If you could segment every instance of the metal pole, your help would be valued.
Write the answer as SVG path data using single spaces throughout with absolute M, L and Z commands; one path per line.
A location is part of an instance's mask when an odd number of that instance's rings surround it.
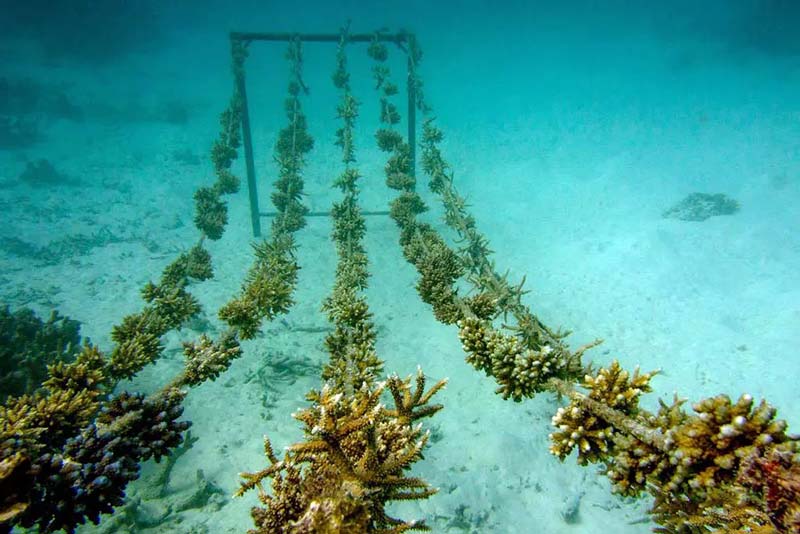
M 246 41 L 292 41 L 296 39 L 308 42 L 329 42 L 338 43 L 341 39 L 341 34 L 337 33 L 333 34 L 310 34 L 278 32 L 230 32 L 231 39 L 236 39 Z M 401 43 L 407 40 L 407 34 L 403 33 L 393 34 L 375 33 L 370 34 L 350 34 L 346 37 L 348 42 L 372 42 L 375 38 L 379 41 Z
M 370 210 L 366 211 L 361 211 L 359 215 L 366 216 L 386 216 L 390 215 L 390 211 L 378 210 Z M 330 217 L 331 213 L 328 211 L 312 211 L 304 214 L 305 217 Z M 274 210 L 269 212 L 262 212 L 260 215 L 263 217 L 274 217 L 280 214 Z
M 408 139 L 410 150 L 410 172 L 413 177 L 416 173 L 416 85 L 415 67 L 412 55 L 414 34 L 402 32 L 394 34 L 375 33 L 363 34 L 348 34 L 347 42 L 371 42 L 375 40 L 395 43 L 405 50 L 408 56 L 407 64 L 408 74 L 407 86 L 408 98 Z M 259 208 L 248 104 L 244 68 L 236 73 L 236 85 L 241 99 L 242 109 L 242 134 L 245 156 L 250 205 L 251 220 L 253 235 L 257 238 L 261 236 L 261 228 L 260 217 L 274 216 L 274 212 L 260 212 Z M 341 34 L 311 34 L 264 32 L 231 32 L 230 37 L 232 44 L 237 41 L 248 43 L 252 41 L 281 41 L 286 42 L 298 39 L 302 41 L 339 43 L 341 39 Z M 388 211 L 363 212 L 363 215 L 387 215 Z M 311 212 L 306 216 L 327 216 L 328 212 Z M 408 47 L 403 47 L 404 42 Z
M 236 83 L 241 101 L 242 111 L 242 120 L 241 120 L 243 144 L 244 148 L 250 206 L 251 221 L 253 236 L 257 238 L 261 236 L 260 209 L 259 211 L 258 196 L 251 133 L 244 67 L 236 70 Z M 231 42 L 234 43 L 234 38 L 231 34 Z
M 413 57 L 413 52 L 415 48 L 415 38 L 413 34 L 407 34 L 406 38 L 408 46 L 407 52 L 407 77 L 408 119 L 408 142 L 410 150 L 409 154 L 410 162 L 410 172 L 412 177 L 416 176 L 416 84 L 415 65 Z

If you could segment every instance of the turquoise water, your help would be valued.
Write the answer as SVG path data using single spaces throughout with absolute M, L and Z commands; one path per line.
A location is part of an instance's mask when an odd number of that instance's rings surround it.
M 0 103 L 0 303 L 46 315 L 53 309 L 81 322 L 81 334 L 110 350 L 112 325 L 141 308 L 140 288 L 199 238 L 192 221 L 194 190 L 215 180 L 208 154 L 232 88 L 228 31 L 336 32 L 349 21 L 351 32 L 407 29 L 416 33 L 424 53 L 420 69 L 427 100 L 446 136 L 442 148 L 480 229 L 490 241 L 498 270 L 517 282 L 527 275 L 525 303 L 548 325 L 571 330 L 572 348 L 599 337 L 606 341 L 586 359 L 663 370 L 642 405 L 655 410 L 658 398 L 751 394 L 774 404 L 793 430 L 800 425 L 796 391 L 800 334 L 800 51 L 800 6 L 791 0 L 647 3 L 575 1 L 537 2 L 309 2 L 298 8 L 271 2 L 137 3 L 1 2 L 0 51 L 4 97 Z M 420 365 L 431 379 L 450 378 L 440 400 L 446 408 L 429 421 L 435 439 L 412 471 L 440 489 L 439 495 L 391 508 L 400 518 L 424 518 L 435 532 L 559 533 L 649 532 L 648 501 L 613 497 L 607 479 L 569 459 L 563 464 L 548 453 L 550 418 L 560 404 L 548 393 L 518 405 L 494 395 L 495 383 L 465 363 L 455 327 L 439 325 L 414 290 L 418 274 L 402 257 L 396 226 L 388 217 L 370 217 L 366 242 L 372 276 L 367 294 L 378 330 L 377 350 L 388 371 L 409 375 Z M 327 322 L 319 307 L 332 288 L 336 259 L 328 218 L 314 216 L 298 234 L 300 276 L 294 309 L 263 329 L 263 336 L 243 344 L 243 354 L 221 378 L 192 390 L 183 404 L 196 441 L 175 463 L 165 484 L 161 465 L 145 463 L 141 479 L 130 485 L 127 511 L 80 532 L 245 532 L 256 495 L 233 499 L 239 472 L 264 468 L 262 436 L 268 434 L 278 450 L 301 438 L 301 427 L 291 417 L 310 388 L 319 387 Z M 229 223 L 223 238 L 206 244 L 214 260 L 215 279 L 190 286 L 206 311 L 180 331 L 166 335 L 164 357 L 118 388 L 152 393 L 183 366 L 182 341 L 222 332 L 215 310 L 236 294 L 252 260 L 249 206 L 246 187 L 229 198 Z M 304 77 L 311 93 L 302 100 L 316 145 L 308 158 L 304 201 L 314 212 L 327 210 L 340 193 L 329 186 L 341 170 L 335 139 L 337 94 L 331 83 L 335 45 L 307 44 Z M 266 208 L 274 175 L 273 146 L 284 123 L 283 104 L 287 75 L 283 44 L 252 43 L 246 66 L 260 204 Z M 347 47 L 354 94 L 363 104 L 356 128 L 357 164 L 365 177 L 360 200 L 367 210 L 385 210 L 392 194 L 383 183 L 384 156 L 373 146 L 378 110 L 364 44 Z M 691 193 L 723 194 L 739 203 L 738 212 L 692 221 L 662 215 Z M 403 92 L 404 55 L 390 46 L 390 67 Z M 445 230 L 438 207 L 424 218 Z M 243 178 L 246 169 L 240 156 L 232 170 Z M 420 187 L 430 205 L 439 202 Z

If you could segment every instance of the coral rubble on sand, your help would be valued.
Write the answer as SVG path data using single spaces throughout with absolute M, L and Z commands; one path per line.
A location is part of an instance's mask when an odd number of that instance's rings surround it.
M 691 193 L 679 202 L 675 204 L 664 212 L 662 216 L 666 218 L 673 218 L 686 221 L 703 221 L 713 216 L 724 215 L 731 215 L 735 213 L 739 210 L 740 206 L 739 202 L 721 193 L 714 194 L 696 193 Z

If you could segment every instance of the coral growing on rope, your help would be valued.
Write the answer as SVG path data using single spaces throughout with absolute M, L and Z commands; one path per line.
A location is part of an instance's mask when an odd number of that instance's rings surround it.
M 305 440 L 288 447 L 282 460 L 277 457 L 269 440 L 264 443 L 270 465 L 257 473 L 244 473 L 239 495 L 257 486 L 262 507 L 253 507 L 252 514 L 256 528 L 251 533 L 397 533 L 412 530 L 429 530 L 423 522 L 397 519 L 387 514 L 386 507 L 391 501 L 425 499 L 436 492 L 425 481 L 404 474 L 421 456 L 429 437 L 416 422 L 436 413 L 442 406 L 430 404 L 430 398 L 446 384 L 442 380 L 426 391 L 424 374 L 418 369 L 414 390 L 410 378 L 403 380 L 394 375 L 382 383 L 377 380 L 384 365 L 375 352 L 375 330 L 366 300 L 359 293 L 367 286 L 366 254 L 362 244 L 365 227 L 358 205 L 357 172 L 349 165 L 355 161 L 353 143 L 340 143 L 345 170 L 334 182 L 343 191 L 344 199 L 333 206 L 332 215 L 334 220 L 332 236 L 339 258 L 333 291 L 322 307 L 335 327 L 325 343 L 331 357 L 321 373 L 325 383 L 320 391 L 311 391 L 307 397 L 312 405 L 293 415 L 304 424 Z M 344 50 L 348 38 L 343 30 L 333 81 L 342 93 L 342 104 L 351 100 Z M 350 140 L 356 115 L 339 113 L 343 122 L 339 139 Z M 385 389 L 389 390 L 395 406 L 390 410 L 380 401 Z M 272 491 L 267 491 L 261 483 L 270 478 Z
M 241 144 L 241 127 L 243 108 L 243 101 L 238 89 L 240 80 L 244 75 L 244 62 L 248 54 L 245 44 L 237 40 L 232 42 L 232 69 L 236 83 L 235 89 L 228 106 L 220 115 L 220 134 L 211 147 L 210 156 L 216 178 L 214 185 L 199 188 L 195 193 L 195 225 L 205 236 L 212 240 L 217 240 L 221 238 L 228 220 L 227 205 L 222 197 L 239 191 L 240 179 L 230 171 L 234 160 L 238 157 L 238 149 Z
M 582 355 L 598 341 L 572 351 L 565 342 L 566 333 L 550 329 L 524 302 L 524 281 L 512 282 L 496 268 L 487 238 L 479 232 L 439 146 L 444 137 L 430 116 L 423 125 L 421 164 L 429 179 L 429 188 L 443 203 L 445 224 L 454 231 L 460 244 L 452 248 L 432 224 L 420 221 L 429 208 L 416 188 L 414 147 L 396 129 L 402 118 L 393 98 L 399 93 L 388 66 L 386 40 L 394 40 L 407 54 L 410 105 L 428 113 L 418 69 L 422 53 L 413 35 L 403 32 L 392 38 L 376 33 L 369 46 L 381 122 L 374 139 L 386 156 L 386 185 L 397 192 L 389 211 L 399 228 L 403 255 L 419 272 L 416 290 L 442 324 L 456 324 L 467 362 L 496 381 L 498 395 L 518 402 L 549 391 L 568 401 L 552 418 L 551 452 L 563 461 L 575 451 L 579 464 L 601 464 L 616 493 L 631 498 L 651 493 L 656 531 L 669 534 L 800 532 L 800 443 L 770 404 L 742 394 L 736 401 L 723 394 L 695 402 L 690 413 L 678 397 L 651 413 L 638 405 L 656 373 L 629 372 L 616 362 L 596 369 L 582 364 Z M 277 210 L 271 237 L 255 246 L 255 261 L 239 293 L 218 312 L 230 327 L 214 339 L 206 335 L 183 343 L 184 367 L 162 389 L 148 396 L 114 389 L 161 355 L 161 338 L 200 312 L 200 302 L 186 290 L 191 282 L 212 277 L 211 258 L 201 243 L 222 237 L 228 209 L 222 197 L 239 189 L 231 169 L 239 145 L 243 101 L 237 90 L 220 119 L 221 132 L 210 153 L 217 183 L 197 190 L 195 222 L 202 233 L 200 242 L 165 268 L 159 281 L 142 288 L 143 310 L 123 318 L 111 333 L 115 345 L 108 356 L 87 342 L 78 352 L 77 327 L 43 350 L 53 357 L 33 385 L 0 406 L 0 534 L 17 526 L 37 528 L 41 532 L 69 531 L 88 521 L 95 523 L 123 503 L 127 484 L 138 477 L 141 461 L 163 458 L 181 443 L 189 423 L 180 420 L 185 389 L 219 377 L 241 353 L 239 339 L 255 338 L 263 321 L 288 311 L 297 281 L 294 232 L 303 227 L 308 209 L 302 204 L 305 156 L 314 146 L 299 97 L 309 91 L 302 76 L 303 54 L 300 35 L 289 38 L 290 79 L 285 107 L 288 123 L 278 134 L 274 153 L 279 172 L 271 198 Z M 351 92 L 345 49 L 351 35 L 342 30 L 332 81 L 341 94 L 335 113 L 342 123 L 335 134 L 345 168 L 332 182 L 343 194 L 331 209 L 333 240 L 338 257 L 334 287 L 321 306 L 333 327 L 324 342 L 330 357 L 321 371 L 322 387 L 307 394 L 308 405 L 293 415 L 303 426 L 303 439 L 277 455 L 266 439 L 267 468 L 244 475 L 238 495 L 257 487 L 261 504 L 251 509 L 256 533 L 349 533 L 429 530 L 424 521 L 395 518 L 386 509 L 394 501 L 427 499 L 437 490 L 408 472 L 421 457 L 430 437 L 420 422 L 442 409 L 431 398 L 446 385 L 444 379 L 428 389 L 421 368 L 414 377 L 380 379 L 385 365 L 376 352 L 377 329 L 364 294 L 369 282 L 369 264 L 363 240 L 367 229 L 358 200 L 360 175 L 356 163 L 355 125 L 360 105 Z M 243 83 L 247 41 L 233 39 L 233 75 Z
M 422 298 L 432 305 L 435 317 L 443 323 L 456 322 L 468 362 L 498 381 L 497 393 L 517 401 L 544 391 L 554 391 L 572 401 L 553 416 L 552 453 L 563 459 L 577 449 L 579 463 L 603 463 L 617 493 L 634 497 L 647 490 L 656 498 L 652 513 L 664 533 L 698 534 L 717 529 L 721 532 L 796 532 L 798 528 L 797 438 L 786 435 L 786 423 L 774 419 L 775 410 L 763 402 L 755 407 L 750 396 L 743 396 L 735 404 L 725 395 L 703 400 L 693 406 L 697 415 L 687 415 L 678 400 L 652 414 L 637 407 L 640 395 L 650 390 L 651 373 L 628 373 L 615 362 L 593 373 L 581 364 L 582 355 L 599 340 L 571 352 L 563 341 L 567 333 L 550 330 L 523 302 L 522 284 L 513 285 L 496 271 L 487 240 L 478 230 L 465 202 L 453 185 L 453 174 L 439 147 L 444 135 L 429 117 L 423 127 L 421 163 L 430 178 L 429 188 L 443 200 L 444 222 L 456 232 L 464 244 L 458 251 L 459 262 L 430 261 L 448 246 L 431 226 L 416 219 L 427 210 L 420 196 L 413 191 L 413 183 L 396 178 L 395 168 L 403 163 L 403 144 L 384 124 L 376 136 L 380 148 L 391 153 L 387 167 L 387 186 L 402 191 L 391 203 L 393 217 L 400 227 L 404 255 L 420 272 L 418 290 Z M 390 82 L 388 71 L 379 58 L 373 70 L 379 88 Z M 464 270 L 475 294 L 462 299 L 456 284 Z M 515 322 L 496 329 L 492 322 L 501 314 L 505 322 L 510 314 Z M 575 383 L 583 376 L 580 386 L 589 393 L 578 392 Z M 382 110 L 387 95 L 380 96 Z M 415 67 L 419 57 L 413 53 Z
M 263 318 L 270 320 L 279 314 L 286 313 L 293 303 L 292 293 L 296 284 L 298 267 L 293 254 L 294 244 L 290 235 L 284 235 L 282 239 L 265 240 L 254 245 L 255 261 L 248 274 L 239 296 L 231 300 L 219 310 L 220 318 L 236 329 L 242 339 L 252 339 L 257 335 Z

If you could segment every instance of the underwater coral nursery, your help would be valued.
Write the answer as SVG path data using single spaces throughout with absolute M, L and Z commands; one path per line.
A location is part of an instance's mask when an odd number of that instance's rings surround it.
M 360 104 L 351 91 L 347 59 L 348 45 L 366 41 L 380 110 L 376 146 L 386 154 L 386 185 L 396 192 L 388 212 L 399 228 L 402 254 L 418 271 L 417 291 L 439 322 L 455 326 L 468 363 L 497 382 L 497 393 L 518 403 L 539 394 L 554 394 L 567 403 L 553 415 L 550 451 L 562 460 L 575 453 L 580 464 L 598 464 L 622 497 L 653 496 L 652 517 L 663 533 L 800 532 L 800 462 L 797 437 L 790 435 L 773 407 L 746 394 L 735 400 L 723 395 L 696 401 L 690 409 L 677 397 L 653 414 L 638 405 L 658 372 L 627 371 L 615 361 L 599 369 L 583 363 L 583 355 L 600 341 L 573 350 L 566 344 L 567 333 L 548 328 L 523 302 L 523 283 L 514 283 L 497 271 L 487 237 L 481 234 L 454 184 L 454 173 L 439 147 L 443 137 L 426 99 L 417 67 L 423 56 L 413 33 L 354 35 L 345 30 L 327 39 L 338 46 L 332 79 L 338 93 L 336 144 L 341 148 L 342 171 L 330 180 L 342 195 L 330 210 L 338 259 L 334 287 L 322 306 L 333 328 L 324 342 L 330 357 L 321 374 L 321 387 L 307 392 L 308 406 L 293 415 L 304 429 L 304 438 L 277 455 L 269 439 L 265 440 L 266 468 L 243 475 L 238 495 L 257 489 L 261 504 L 251 511 L 256 533 L 300 532 L 349 533 L 430 530 L 423 518 L 394 518 L 385 509 L 391 501 L 435 498 L 436 489 L 409 472 L 429 443 L 420 421 L 435 415 L 443 406 L 430 402 L 446 382 L 428 385 L 421 369 L 406 378 L 387 373 L 375 347 L 377 333 L 364 292 L 368 285 L 369 265 L 363 239 L 367 230 L 359 200 L 355 129 Z M 240 291 L 217 314 L 229 327 L 215 339 L 205 336 L 184 344 L 185 366 L 164 388 L 150 395 L 116 390 L 120 380 L 131 378 L 162 355 L 161 337 L 199 314 L 201 306 L 188 287 L 213 277 L 212 259 L 203 242 L 221 239 L 228 221 L 226 197 L 238 191 L 240 181 L 230 170 L 243 142 L 251 172 L 252 159 L 244 79 L 250 44 L 269 34 L 232 34 L 234 93 L 220 120 L 221 131 L 210 152 L 217 182 L 197 190 L 195 222 L 200 239 L 165 268 L 159 281 L 142 287 L 142 311 L 123 318 L 111 333 L 114 345 L 107 353 L 87 343 L 70 358 L 61 358 L 64 343 L 53 349 L 39 388 L 11 391 L 0 412 L 0 533 L 19 527 L 38 527 L 40 532 L 71 531 L 88 520 L 95 523 L 124 503 L 127 484 L 139 476 L 142 462 L 169 456 L 183 441 L 189 422 L 179 420 L 187 389 L 221 376 L 242 352 L 238 340 L 256 338 L 265 320 L 272 320 L 291 309 L 298 271 L 295 234 L 304 227 L 308 208 L 302 203 L 306 157 L 314 145 L 301 104 L 308 90 L 303 78 L 303 43 L 309 36 L 285 35 L 290 76 L 285 103 L 286 121 L 273 150 L 278 172 L 271 198 L 276 211 L 268 237 L 254 245 L 254 260 Z M 416 190 L 414 112 L 424 115 L 419 158 L 433 196 L 443 203 L 445 223 L 459 236 L 459 246 L 452 246 L 432 225 L 421 220 L 428 204 Z M 395 45 L 408 59 L 409 137 L 399 131 L 398 87 L 388 66 L 389 45 Z

